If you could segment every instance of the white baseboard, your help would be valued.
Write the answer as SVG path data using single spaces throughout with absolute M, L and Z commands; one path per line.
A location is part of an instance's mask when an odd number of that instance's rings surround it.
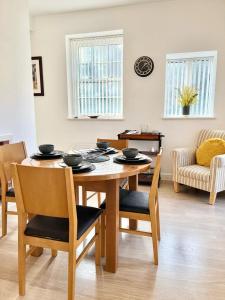
M 161 179 L 165 181 L 172 181 L 172 173 L 161 173 Z
M 0 135 L 0 142 L 8 141 L 12 141 L 13 135 L 11 134 L 3 134 L 5 135 Z

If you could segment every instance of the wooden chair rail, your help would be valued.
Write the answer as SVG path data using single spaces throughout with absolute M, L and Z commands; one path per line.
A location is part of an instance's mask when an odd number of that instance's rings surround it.
M 16 198 L 14 197 L 6 197 L 5 201 L 8 202 L 12 203 L 16 203 Z
M 147 221 L 151 221 L 151 216 L 148 214 L 134 213 L 130 212 L 120 211 L 119 214 L 120 218 L 125 218 L 137 220 Z
M 84 248 L 81 253 L 76 260 L 76 264 L 78 267 L 78 265 L 81 261 L 86 255 L 90 248 L 92 247 L 96 240 L 97 237 L 98 239 L 98 235 L 96 233 Z
M 24 236 L 24 243 L 31 246 L 36 247 L 48 248 L 63 251 L 68 252 L 69 248 L 69 244 L 65 242 L 51 240 L 37 237 L 28 236 Z
M 120 232 L 127 233 L 129 233 L 137 235 L 152 237 L 152 233 L 151 232 L 147 232 L 135 230 L 132 230 L 124 228 L 121 227 L 120 230 Z
M 9 215 L 17 215 L 19 214 L 15 211 L 11 211 L 7 210 L 6 214 Z

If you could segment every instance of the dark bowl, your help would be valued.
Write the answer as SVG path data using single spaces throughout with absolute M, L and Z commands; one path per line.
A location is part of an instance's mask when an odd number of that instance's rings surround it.
M 122 151 L 125 157 L 128 158 L 135 158 L 138 154 L 139 153 L 138 149 L 134 148 L 126 148 L 122 149 Z
M 100 142 L 97 142 L 96 144 L 99 149 L 105 149 L 105 150 L 109 147 L 110 143 L 109 142 L 105 142 L 104 141 Z
M 49 154 L 54 151 L 54 145 L 52 144 L 43 144 L 39 146 L 39 151 L 44 154 Z
M 88 117 L 92 119 L 96 119 L 100 116 L 96 115 L 89 115 Z
M 63 156 L 63 160 L 66 165 L 71 166 L 75 166 L 79 165 L 82 161 L 83 159 L 81 155 L 79 154 L 66 154 Z

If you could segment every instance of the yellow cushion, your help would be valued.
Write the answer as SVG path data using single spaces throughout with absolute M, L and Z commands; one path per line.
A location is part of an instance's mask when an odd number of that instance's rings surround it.
M 200 165 L 207 167 L 209 167 L 211 161 L 214 156 L 222 154 L 225 154 L 225 140 L 218 138 L 212 138 L 204 141 L 199 147 L 196 152 L 196 156 L 197 164 Z

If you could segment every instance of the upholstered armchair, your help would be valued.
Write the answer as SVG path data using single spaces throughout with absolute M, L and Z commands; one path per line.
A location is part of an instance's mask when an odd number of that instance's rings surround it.
M 184 148 L 174 149 L 172 153 L 173 157 L 173 174 L 174 188 L 175 192 L 179 192 L 180 188 L 180 184 L 188 185 L 192 187 L 210 192 L 209 204 L 214 205 L 216 198 L 218 192 L 225 190 L 225 155 L 219 155 L 215 156 L 211 161 L 210 167 L 206 167 L 197 165 L 196 160 L 196 156 L 195 154 L 196 150 L 204 140 L 211 138 L 221 138 L 225 140 L 225 131 L 221 130 L 201 130 L 198 138 L 196 148 L 194 149 L 190 149 Z

